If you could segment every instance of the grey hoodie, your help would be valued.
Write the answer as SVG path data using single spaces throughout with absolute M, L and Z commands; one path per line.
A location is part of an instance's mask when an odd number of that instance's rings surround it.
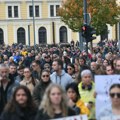
M 61 85 L 64 90 L 65 90 L 66 86 L 70 83 L 74 81 L 73 80 L 72 77 L 63 70 L 62 71 L 62 72 L 60 76 L 58 76 L 56 72 L 52 72 L 54 73 L 50 75 L 50 78 L 52 82 L 57 84 Z

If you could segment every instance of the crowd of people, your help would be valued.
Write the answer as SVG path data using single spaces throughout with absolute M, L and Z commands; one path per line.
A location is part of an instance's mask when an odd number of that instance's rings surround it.
M 109 94 L 112 102 L 113 108 L 108 110 L 102 111 L 98 119 L 95 116 L 95 101 L 97 94 L 95 90 L 95 81 L 94 79 L 95 75 L 112 75 L 120 73 L 120 61 L 119 50 L 117 47 L 117 43 L 112 41 L 102 42 L 93 48 L 92 52 L 80 51 L 79 47 L 77 47 L 73 44 L 67 47 L 66 46 L 60 47 L 47 47 L 49 46 L 44 47 L 36 46 L 32 47 L 19 44 L 20 45 L 14 44 L 11 46 L 1 46 L 0 49 L 0 120 L 45 120 L 65 117 L 70 116 L 86 114 L 89 120 L 100 120 L 101 116 L 110 115 L 120 115 L 120 84 L 116 84 L 110 87 Z

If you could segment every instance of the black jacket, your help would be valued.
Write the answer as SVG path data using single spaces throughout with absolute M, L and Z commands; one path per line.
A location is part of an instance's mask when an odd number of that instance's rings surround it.
M 35 120 L 47 120 L 52 119 L 49 115 L 48 114 L 43 112 L 43 109 L 39 110 L 36 116 Z M 74 110 L 70 108 L 68 108 L 68 115 L 66 116 L 72 116 L 76 115 Z M 57 113 L 53 119 L 57 118 L 62 118 L 63 116 L 59 114 L 58 115 Z
M 0 119 L 1 120 L 35 120 L 36 112 L 37 114 L 37 109 L 33 110 L 27 109 L 21 109 L 17 107 L 15 111 L 15 112 L 8 111 L 4 111 L 1 116 Z
M 42 82 L 42 80 L 40 80 L 40 83 L 34 88 L 33 95 L 33 99 L 35 104 L 39 107 L 39 106 L 41 102 L 46 89 L 50 84 L 51 83 L 50 79 L 48 82 Z

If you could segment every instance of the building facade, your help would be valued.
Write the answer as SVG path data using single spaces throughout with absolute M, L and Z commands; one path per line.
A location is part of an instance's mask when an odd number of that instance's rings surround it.
M 79 39 L 79 33 L 72 32 L 72 30 L 68 28 L 68 26 L 63 23 L 58 15 L 58 9 L 61 5 L 61 0 L 0 0 L 0 44 L 4 43 L 10 45 L 14 43 L 22 43 L 27 45 L 42 44 L 51 44 L 55 43 L 55 44 L 67 42 L 70 43 L 71 40 L 78 41 Z M 114 26 L 112 27 L 108 25 L 109 34 L 108 35 L 108 39 L 116 39 L 118 38 L 120 29 L 116 29 L 116 27 Z M 100 40 L 100 36 L 99 36 L 96 38 L 98 39 L 93 42 L 97 42 Z M 33 6 L 33 1 L 34 1 L 34 9 Z
M 79 34 L 77 33 L 71 32 L 73 31 L 69 29 L 68 26 L 63 23 L 58 15 L 58 9 L 61 5 L 61 0 L 34 0 L 34 10 L 32 0 L 0 0 L 0 12 L 1 10 L 0 19 L 0 44 L 4 43 L 10 45 L 14 43 L 22 43 L 27 45 L 40 44 L 50 44 L 54 43 L 56 44 L 60 43 L 69 42 L 72 40 L 76 40 L 75 41 L 79 40 Z M 33 21 L 34 19 L 34 23 L 33 25 Z M 35 34 L 34 32 L 35 29 Z M 35 28 L 34 26 L 35 24 Z

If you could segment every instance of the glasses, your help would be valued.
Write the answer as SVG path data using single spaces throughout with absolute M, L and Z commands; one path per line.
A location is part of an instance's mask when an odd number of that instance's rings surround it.
M 48 77 L 50 76 L 48 75 L 42 75 L 43 78 Z
M 110 93 L 110 97 L 113 98 L 116 96 L 118 98 L 120 98 L 120 93 Z

